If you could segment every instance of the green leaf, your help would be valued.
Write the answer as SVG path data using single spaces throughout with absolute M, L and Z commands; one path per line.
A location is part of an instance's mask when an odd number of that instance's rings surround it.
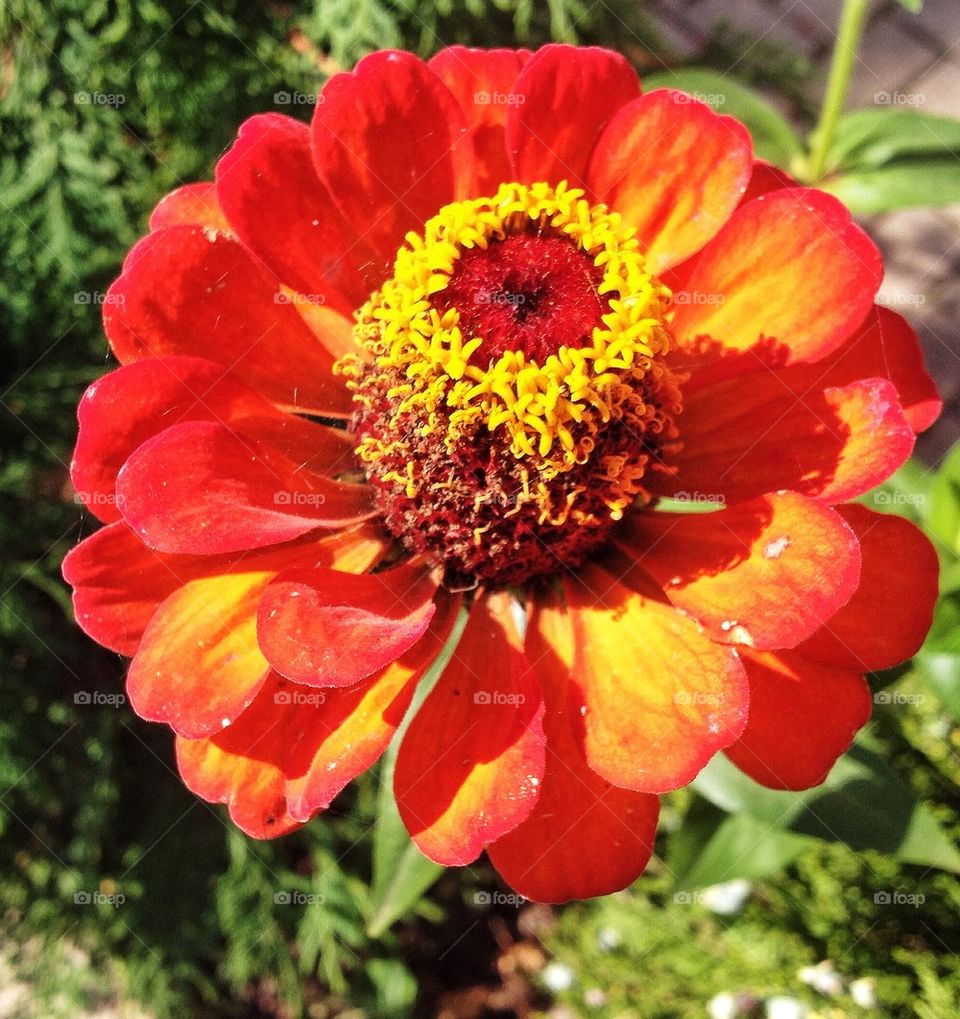
M 718 112 L 731 115 L 746 125 L 752 136 L 756 155 L 786 169 L 802 152 L 801 141 L 785 118 L 772 106 L 749 88 L 727 75 L 701 68 L 681 68 L 676 70 L 661 71 L 645 76 L 643 81 L 645 92 L 662 87 L 685 91 L 704 101 Z
M 954 552 L 960 552 L 960 443 L 950 451 L 937 473 L 931 486 L 931 503 L 927 526 L 932 536 L 938 539 Z
M 923 4 L 923 0 L 897 0 L 905 9 L 914 14 L 919 14 L 922 10 Z
M 738 878 L 754 880 L 777 873 L 790 864 L 814 840 L 776 827 L 748 814 L 729 815 L 699 797 L 684 819 L 683 826 L 673 833 L 667 843 L 666 863 L 674 874 L 676 886 L 683 889 L 704 887 Z
M 917 459 L 909 459 L 899 470 L 876 489 L 864 495 L 860 501 L 870 508 L 880 512 L 891 513 L 902 516 L 921 526 L 925 526 L 931 505 L 931 491 L 935 476 L 932 470 Z
M 858 170 L 877 169 L 897 160 L 927 156 L 948 155 L 960 153 L 960 121 L 923 113 L 915 109 L 888 106 L 855 111 L 842 117 L 838 124 L 834 141 L 828 154 L 827 167 L 837 170 Z
M 920 677 L 926 685 L 955 719 L 960 720 L 960 653 L 928 651 L 919 652 L 915 659 L 915 666 Z
M 863 739 L 836 763 L 823 785 L 800 793 L 773 791 L 756 784 L 722 756 L 716 756 L 693 783 L 694 789 L 724 811 L 746 814 L 774 828 L 846 844 L 857 850 L 871 849 L 890 854 L 902 860 L 953 871 L 960 871 L 960 854 L 929 808 L 919 802 L 913 792 Z
M 393 790 L 393 777 L 398 750 L 410 722 L 438 679 L 454 651 L 466 624 L 467 612 L 462 610 L 449 639 L 438 657 L 419 685 L 412 703 L 382 762 L 376 824 L 373 833 L 373 865 L 370 918 L 368 924 L 369 937 L 379 937 L 400 917 L 412 908 L 443 871 L 443 867 L 426 858 L 411 840 L 397 810 Z
M 898 160 L 876 169 L 850 171 L 818 184 L 820 188 L 835 195 L 857 214 L 866 215 L 912 207 L 938 207 L 960 202 L 960 158 L 949 156 L 906 159 Z

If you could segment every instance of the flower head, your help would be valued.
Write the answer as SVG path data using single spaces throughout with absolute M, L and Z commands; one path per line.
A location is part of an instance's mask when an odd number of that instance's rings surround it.
M 611 892 L 636 878 L 652 853 L 659 794 L 686 785 L 719 750 L 762 784 L 796 790 L 819 783 L 870 714 L 864 674 L 908 658 L 928 629 L 938 572 L 931 546 L 911 524 L 851 502 L 895 471 L 940 408 L 912 330 L 897 314 L 874 306 L 881 258 L 838 201 L 754 159 L 745 129 L 670 89 L 644 94 L 625 59 L 603 49 L 548 46 L 536 52 L 447 48 L 427 64 L 406 53 L 376 53 L 327 83 L 309 126 L 273 113 L 248 120 L 210 183 L 184 186 L 160 202 L 103 307 L 106 333 L 122 366 L 91 386 L 81 404 L 73 483 L 106 524 L 66 559 L 79 622 L 96 640 L 132 658 L 127 691 L 138 714 L 173 728 L 184 782 L 207 800 L 225 802 L 242 830 L 263 838 L 304 825 L 385 751 L 408 711 L 418 683 L 466 617 L 461 639 L 403 736 L 394 773 L 399 812 L 422 851 L 442 864 L 468 864 L 485 849 L 505 880 L 527 897 L 553 901 Z

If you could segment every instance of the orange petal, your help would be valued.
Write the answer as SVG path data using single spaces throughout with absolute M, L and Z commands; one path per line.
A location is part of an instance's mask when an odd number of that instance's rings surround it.
M 650 474 L 650 488 L 659 494 L 715 497 L 717 501 L 738 502 L 781 489 L 790 489 L 830 504 L 854 498 L 885 480 L 911 455 L 915 439 L 890 381 L 873 378 L 834 387 L 812 386 L 798 395 L 776 373 L 764 372 L 743 378 L 733 378 L 684 395 L 684 407 L 678 423 L 684 446 L 669 456 L 669 463 L 677 468 L 675 475 Z
M 882 276 L 882 261 L 878 250 L 837 199 L 813 189 L 796 188 L 773 191 L 739 208 L 699 255 L 687 278 L 685 303 L 677 303 L 672 329 L 681 348 L 696 353 L 699 339 L 707 335 L 723 351 L 748 350 L 764 343 L 766 363 L 781 364 L 817 360 L 841 345 L 863 321 L 870 309 Z
M 543 703 L 540 689 L 510 631 L 508 594 L 482 597 L 475 605 L 454 656 L 413 720 L 401 744 L 396 764 L 394 787 L 400 815 L 422 853 L 443 865 L 464 865 L 474 861 L 486 846 L 523 822 L 536 802 L 544 769 Z
M 635 227 L 650 270 L 658 274 L 698 251 L 715 235 L 734 211 L 750 179 L 752 163 L 751 140 L 746 130 L 731 117 L 717 115 L 706 105 L 681 92 L 661 88 L 622 107 L 607 126 L 594 151 L 588 176 L 589 186 L 597 198 L 621 214 L 627 225 Z
M 547 741 L 546 766 L 539 798 L 530 815 L 519 826 L 488 847 L 488 857 L 506 882 L 525 898 L 543 902 L 560 902 L 608 894 L 628 886 L 644 870 L 653 848 L 659 809 L 658 797 L 614 787 L 587 766 L 582 745 L 582 725 L 580 715 L 572 712 L 570 694 L 573 642 L 569 615 L 556 605 L 541 604 L 530 620 L 527 631 L 526 654 L 542 685 L 546 707 L 543 723 Z
M 165 599 L 151 619 L 129 671 L 127 688 L 134 711 L 147 720 L 164 722 L 189 739 L 207 735 L 231 724 L 253 700 L 268 676 L 269 664 L 258 646 L 256 628 L 257 609 L 264 587 L 282 570 L 293 567 L 332 566 L 360 570 L 368 568 L 381 553 L 382 543 L 374 538 L 366 538 L 350 533 L 250 555 L 233 572 L 193 579 Z
M 347 690 L 307 690 L 271 672 L 253 704 L 231 726 L 203 740 L 176 739 L 179 771 L 190 789 L 209 801 L 229 803 L 232 819 L 248 834 L 262 839 L 282 834 L 325 809 L 348 783 L 376 762 L 390 742 L 409 705 L 416 683 L 445 642 L 459 606 L 459 599 L 445 599 L 435 626 L 417 646 L 383 671 Z
M 795 647 L 849 600 L 859 582 L 860 558 L 856 536 L 837 513 L 793 492 L 765 496 L 712 513 L 642 512 L 632 516 L 617 541 L 623 551 L 641 565 L 664 589 L 672 603 L 699 620 L 713 640 L 766 648 Z
M 576 580 L 564 580 L 567 602 L 572 615 L 575 646 L 573 695 L 578 694 L 584 729 L 584 745 L 588 763 L 600 776 L 621 787 L 654 794 L 676 789 L 690 782 L 713 755 L 739 737 L 747 718 L 748 688 L 736 651 L 710 641 L 696 622 L 659 599 L 659 593 L 633 569 L 630 588 L 599 566 L 587 566 Z
M 805 790 L 822 782 L 839 756 L 847 750 L 857 731 L 868 721 L 871 711 L 870 691 L 862 676 L 855 671 L 818 664 L 805 658 L 802 647 L 794 651 L 771 653 L 744 652 L 744 664 L 750 685 L 750 710 L 747 725 L 740 739 L 725 752 L 740 769 L 765 786 L 777 789 Z

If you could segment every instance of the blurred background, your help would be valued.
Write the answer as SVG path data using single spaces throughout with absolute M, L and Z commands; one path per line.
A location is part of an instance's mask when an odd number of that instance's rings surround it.
M 911 1016 L 938 1019 L 959 1015 L 960 657 L 960 459 L 948 453 L 960 434 L 960 205 L 960 127 L 925 146 L 914 121 L 900 119 L 885 148 L 836 159 L 828 185 L 849 200 L 888 258 L 881 299 L 915 323 L 947 404 L 942 420 L 920 441 L 917 457 L 867 503 L 920 521 L 936 542 L 945 566 L 937 623 L 925 650 L 907 667 L 875 677 L 875 719 L 822 791 L 788 800 L 741 782 L 732 801 L 722 773 L 666 798 L 656 857 L 633 888 L 606 899 L 554 908 L 517 902 L 483 862 L 457 872 L 418 871 L 404 886 L 372 880 L 378 775 L 365 776 L 307 829 L 273 844 L 257 844 L 229 826 L 224 810 L 197 801 L 176 779 L 169 733 L 136 718 L 122 696 L 125 661 L 91 644 L 75 626 L 59 567 L 65 551 L 97 526 L 73 496 L 67 473 L 79 393 L 111 365 L 98 307 L 156 200 L 182 182 L 205 178 L 245 117 L 271 109 L 308 120 L 311 106 L 294 103 L 371 49 L 396 46 L 429 55 L 446 43 L 535 46 L 554 39 L 620 48 L 655 84 L 701 85 L 720 109 L 747 119 L 766 155 L 795 171 L 823 94 L 841 4 L 827 0 L 632 2 L 625 0 L 317 0 L 309 1 L 11 0 L 0 7 L 0 547 L 0 1017 L 114 1017 L 553 1017 Z M 850 108 L 960 116 L 960 10 L 955 0 L 874 3 L 852 80 Z

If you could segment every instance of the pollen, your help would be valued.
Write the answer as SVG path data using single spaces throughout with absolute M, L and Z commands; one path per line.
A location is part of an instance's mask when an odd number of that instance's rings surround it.
M 358 456 L 377 492 L 387 525 L 408 547 L 427 552 L 461 578 L 514 583 L 578 564 L 634 502 L 648 498 L 642 481 L 674 434 L 673 421 L 680 408 L 676 378 L 663 361 L 670 344 L 666 319 L 671 291 L 647 271 L 636 237 L 615 212 L 588 202 L 581 190 L 561 185 L 507 183 L 495 195 L 447 205 L 397 252 L 393 275 L 357 314 L 354 335 L 363 354 L 346 356 L 338 365 L 353 392 Z

